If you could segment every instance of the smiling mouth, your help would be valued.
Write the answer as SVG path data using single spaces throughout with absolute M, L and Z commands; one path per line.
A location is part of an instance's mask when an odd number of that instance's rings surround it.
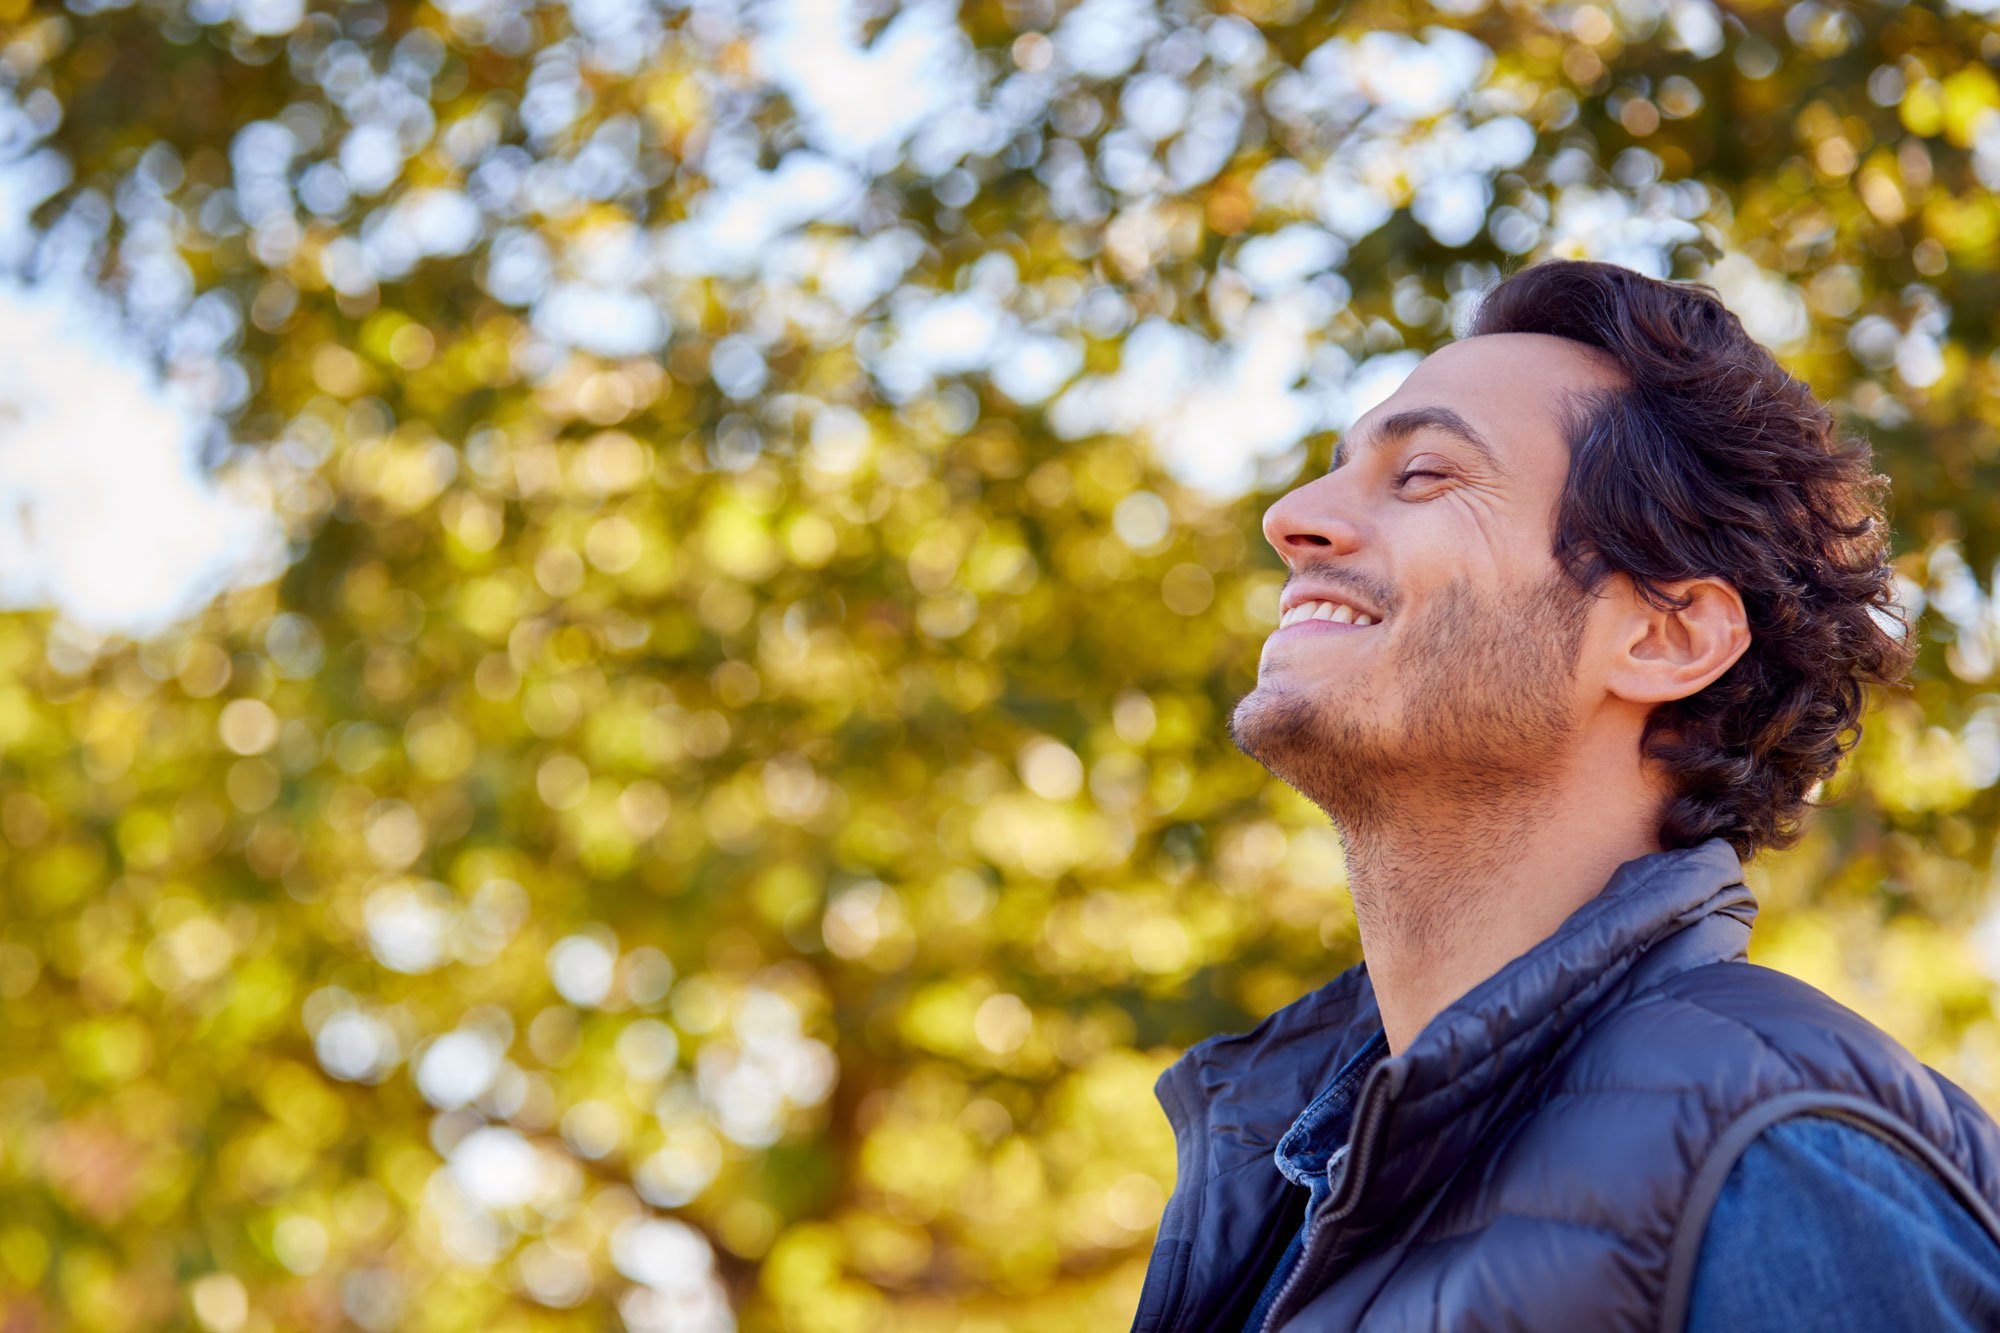
M 1373 617 L 1341 602 L 1326 600 L 1308 600 L 1300 603 L 1284 612 L 1281 617 L 1279 626 L 1280 630 L 1309 621 L 1322 621 L 1359 628 L 1377 623 Z

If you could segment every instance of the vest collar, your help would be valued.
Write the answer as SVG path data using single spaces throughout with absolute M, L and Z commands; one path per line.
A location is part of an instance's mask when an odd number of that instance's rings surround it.
M 1694 847 L 1652 854 L 1621 864 L 1599 894 L 1568 917 L 1556 932 L 1441 1012 L 1390 1065 L 1385 1077 L 1390 1094 L 1376 1179 L 1366 1183 L 1354 1226 L 1363 1233 L 1372 1217 L 1401 1200 L 1427 1195 L 1469 1159 L 1494 1128 L 1508 1122 L 1538 1086 L 1532 1072 L 1549 1067 L 1623 998 L 1697 966 L 1744 959 L 1756 905 L 1733 847 L 1719 838 Z
M 1440 1013 L 1405 1050 L 1374 1070 L 1387 1098 L 1374 1149 L 1361 1163 L 1369 1178 L 1345 1183 L 1361 1193 L 1342 1232 L 1356 1247 L 1403 1202 L 1427 1195 L 1472 1157 L 1489 1133 L 1508 1122 L 1535 1087 L 1532 1071 L 1546 1067 L 1624 996 L 1694 967 L 1744 958 L 1755 907 L 1735 851 L 1720 838 L 1702 844 L 1643 856 L 1620 865 L 1603 888 L 1548 937 Z M 1251 1237 L 1262 1237 L 1288 1188 L 1270 1161 L 1275 1144 L 1303 1108 L 1351 1056 L 1380 1030 L 1379 1014 L 1364 964 L 1273 1014 L 1250 1033 L 1203 1040 L 1160 1076 L 1156 1090 L 1179 1144 L 1179 1182 L 1161 1226 L 1161 1252 L 1179 1252 L 1191 1265 L 1161 1309 L 1142 1304 L 1138 1327 L 1192 1326 L 1176 1318 L 1204 1305 L 1205 1287 L 1252 1257 L 1240 1252 Z

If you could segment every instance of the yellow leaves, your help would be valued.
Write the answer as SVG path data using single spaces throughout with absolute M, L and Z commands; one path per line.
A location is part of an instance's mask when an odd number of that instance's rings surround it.
M 1989 194 L 1960 198 L 1942 194 L 1933 195 L 1926 203 L 1923 212 L 1926 231 L 1959 262 L 1982 268 L 1990 267 L 2000 260 L 2000 200 Z
M 786 550 L 793 563 L 804 569 L 818 569 L 824 567 L 837 551 L 839 538 L 836 528 L 823 516 L 809 511 L 793 515 L 785 529 L 784 538 Z
M 1984 63 L 1970 63 L 1946 78 L 1939 89 L 1940 106 L 1936 115 L 1947 141 L 1961 149 L 1970 148 L 1975 137 L 1988 122 L 2000 120 L 2000 78 Z
M 1190 912 L 1182 901 L 1160 890 L 1098 888 L 1084 896 L 1058 902 L 1048 909 L 1037 940 L 1037 964 L 1054 975 L 1091 977 L 1097 984 L 1173 982 L 1207 962 L 1226 931 L 1221 921 Z
M 1894 157 L 1883 150 L 1870 156 L 1869 164 L 1859 173 L 1855 183 L 1863 204 L 1878 221 L 1890 225 L 1901 222 L 1909 210 L 1900 184 Z
M 699 535 L 700 551 L 710 566 L 724 575 L 747 582 L 756 582 L 770 575 L 777 567 L 779 560 L 777 547 L 769 532 L 766 516 L 731 498 L 720 498 L 707 509 Z
M 0 686 L 0 751 L 18 744 L 40 729 L 40 717 L 28 692 L 14 687 Z
M 331 342 L 321 344 L 312 355 L 310 369 L 313 382 L 321 390 L 337 399 L 349 399 L 359 396 L 374 385 L 375 375 L 361 358 L 347 348 Z
M 830 898 L 821 923 L 821 933 L 829 951 L 840 958 L 863 962 L 880 971 L 894 971 L 908 963 L 915 950 L 915 938 L 898 892 L 873 879 L 844 889 Z
M 1921 711 L 1904 703 L 1889 703 L 1868 718 L 1861 745 L 1871 761 L 1865 764 L 1866 779 L 1875 797 L 1891 810 L 1910 814 L 1960 809 L 1976 790 L 1973 759 L 1949 729 L 1924 723 Z
M 1182 562 L 1172 567 L 1161 582 L 1162 598 L 1168 608 L 1177 614 L 1186 617 L 1198 616 L 1209 608 L 1215 597 L 1215 580 L 1208 570 L 1193 562 Z
M 589 785 L 575 807 L 563 814 L 562 824 L 568 842 L 574 847 L 577 861 L 587 873 L 600 880 L 614 880 L 630 867 L 645 836 L 635 832 L 630 803 L 624 802 L 615 783 L 601 779 Z
M 917 605 L 917 622 L 919 627 L 930 639 L 942 641 L 955 639 L 974 627 L 979 615 L 979 601 L 970 592 L 954 591 L 925 598 Z
M 850 409 L 829 406 L 818 414 L 811 429 L 800 475 L 808 487 L 823 494 L 836 494 L 846 489 L 853 479 L 876 455 L 878 442 L 866 418 Z
M 142 806 L 127 810 L 119 819 L 116 828 L 116 839 L 122 859 L 127 863 L 142 869 L 156 869 L 169 863 L 173 857 L 174 841 L 172 822 L 163 811 Z
M 899 1287 L 915 1281 L 932 1262 L 933 1247 L 928 1231 L 868 1212 L 853 1212 L 842 1218 L 842 1231 L 854 1268 L 871 1282 L 882 1286 Z
M 916 1118 L 910 1111 L 866 1134 L 858 1148 L 859 1178 L 870 1188 L 887 1197 L 892 1213 L 915 1220 L 926 1220 L 959 1203 L 976 1172 L 983 1180 L 990 1170 L 982 1145 L 976 1145 L 967 1133 L 954 1124 Z
M 978 991 L 972 986 L 958 982 L 941 982 L 918 990 L 903 1008 L 898 1021 L 904 1037 L 918 1048 L 938 1054 L 963 1058 L 974 1054 L 974 1016 L 981 1001 Z
M 989 996 L 980 1002 L 972 1016 L 971 1031 L 980 1045 L 996 1056 L 1008 1056 L 1019 1050 L 1034 1031 L 1034 1018 L 1027 1005 L 1018 996 L 1003 992 Z
M 631 359 L 615 365 L 604 365 L 578 358 L 540 386 L 537 393 L 537 404 L 550 421 L 559 422 L 575 419 L 594 425 L 608 426 L 623 422 L 654 404 L 669 387 L 665 372 L 648 359 Z
M 238 755 L 259 755 L 271 749 L 278 739 L 280 726 L 278 717 L 269 705 L 258 699 L 243 698 L 233 700 L 222 709 L 217 722 L 218 734 L 226 747 Z
M 151 1063 L 154 1051 L 153 1038 L 146 1025 L 133 1015 L 115 1015 L 69 1026 L 62 1033 L 63 1053 L 67 1066 L 83 1079 L 109 1085 L 123 1084 L 137 1077 Z
M 1894 1034 L 1928 1062 L 1953 1063 L 1957 1058 L 1958 1033 L 1966 1014 L 1985 1014 L 1990 1006 L 1992 957 L 1981 963 L 1974 934 L 1914 912 L 1904 912 L 1885 923 L 1876 903 L 1822 901 L 1802 904 L 1760 924 L 1751 942 L 1751 961 L 1790 973 L 1820 988 Z M 1992 1071 L 1973 1066 L 1964 1071 L 1977 1077 L 1976 1094 L 1990 1098 L 2000 1091 Z M 1993 1021 L 1987 1016 L 1981 1026 L 1990 1036 Z
M 416 512 L 436 500 L 456 475 L 458 460 L 456 451 L 430 434 L 426 427 L 404 428 L 392 434 L 353 441 L 340 457 L 340 478 L 347 492 L 380 503 L 394 513 L 407 514 Z
M 499 505 L 467 491 L 454 491 L 446 496 L 440 508 L 440 515 L 447 530 L 467 555 L 484 555 L 496 547 L 504 534 L 504 517 Z
M 807 867 L 793 862 L 782 862 L 768 868 L 758 876 L 750 888 L 751 899 L 760 917 L 774 928 L 788 929 L 805 920 L 819 904 L 821 886 Z
M 1193 958 L 1193 950 L 1187 927 L 1180 921 L 1170 916 L 1148 916 L 1140 920 L 1133 929 L 1128 946 L 1133 963 L 1143 972 L 1159 975 L 1178 974 L 1187 970 Z
M 469 728 L 454 714 L 443 709 L 427 708 L 414 712 L 404 727 L 405 749 L 416 772 L 429 781 L 442 782 L 456 778 L 470 767 L 476 756 L 476 739 Z
M 964 536 L 953 530 L 928 534 L 912 549 L 906 562 L 911 583 L 919 592 L 929 596 L 941 595 L 953 587 L 958 571 L 964 544 Z
M 1040 797 L 1021 794 L 1003 794 L 986 801 L 973 817 L 971 831 L 972 843 L 981 856 L 999 866 L 1041 878 L 1054 878 L 1087 863 L 1100 863 L 1116 857 L 1124 849 L 1108 821 L 1097 815 Z
M 683 139 L 707 121 L 707 106 L 701 83 L 691 70 L 669 68 L 660 70 L 646 83 L 642 106 L 663 142 L 678 151 Z
M 295 990 L 284 960 L 261 955 L 241 962 L 230 975 L 227 1004 L 214 1029 L 218 1039 L 248 1043 L 270 1039 L 280 1027 L 289 1022 Z
M 215 918 L 196 912 L 156 936 L 145 952 L 143 965 L 149 979 L 163 991 L 172 992 L 200 986 L 217 978 L 229 967 L 236 954 L 235 940 L 227 927 Z
M 408 802 L 391 799 L 376 802 L 366 813 L 363 828 L 363 841 L 369 855 L 376 865 L 386 871 L 400 871 L 410 866 L 423 854 L 427 841 L 427 831 L 421 815 Z
M 231 1273 L 216 1272 L 203 1275 L 189 1285 L 189 1299 L 194 1312 L 203 1327 L 211 1333 L 237 1333 L 244 1325 L 249 1313 L 249 1298 L 242 1281 Z
M 1223 178 L 1209 193 L 1205 205 L 1205 222 L 1210 231 L 1225 237 L 1237 234 L 1248 226 L 1255 214 L 1255 204 L 1248 179 L 1240 172 Z
M 533 733 L 546 739 L 554 739 L 566 734 L 575 726 L 582 715 L 584 701 L 578 690 L 567 680 L 544 680 L 530 685 L 524 694 L 521 715 L 524 722 Z
M 1968 148 L 1981 120 L 2000 106 L 2000 88 L 1990 70 L 1974 62 L 1941 81 L 1931 77 L 1919 78 L 1908 86 L 1897 107 L 1902 124 L 1913 134 L 1928 139 L 1943 134 L 1955 147 Z
M 180 652 L 176 672 L 181 688 L 189 697 L 202 698 L 216 694 L 229 682 L 231 666 L 228 654 L 214 642 L 201 638 L 189 638 Z
M 14 1223 L 0 1230 L 0 1268 L 17 1289 L 31 1289 L 39 1284 L 48 1270 L 52 1253 L 50 1244 L 38 1228 L 28 1224 Z
M 269 809 L 281 792 L 281 778 L 277 770 L 268 762 L 258 759 L 245 759 L 230 766 L 224 782 L 224 789 L 233 807 L 247 814 L 255 814 Z
M 1034 587 L 1039 577 L 1038 562 L 1017 535 L 1000 528 L 989 527 L 979 537 L 963 562 L 963 578 L 969 588 L 979 594 L 1024 595 Z
M 1048 801 L 1059 802 L 1071 800 L 1082 790 L 1084 779 L 1083 764 L 1074 751 L 1053 738 L 1039 737 L 1031 740 L 1021 748 L 1019 764 L 1022 780 L 1035 794 Z
M 349 1121 L 345 1101 L 314 1071 L 291 1060 L 278 1060 L 263 1071 L 254 1083 L 257 1099 L 274 1122 L 296 1136 L 302 1151 L 316 1151 L 337 1141 Z
M 882 1326 L 886 1304 L 880 1293 L 866 1283 L 843 1275 L 845 1248 L 838 1230 L 829 1224 L 793 1227 L 780 1237 L 762 1267 L 759 1286 L 781 1312 L 786 1327 L 802 1333 L 863 1333 Z
M 101 887 L 106 866 L 105 853 L 96 841 L 62 842 L 33 854 L 13 859 L 15 881 L 27 906 L 43 912 L 53 912 L 72 904 Z
M 504 642 L 517 622 L 524 604 L 527 580 L 519 570 L 505 569 L 490 575 L 465 581 L 459 587 L 454 610 L 458 621 L 474 633 L 494 643 Z
M 436 350 L 436 338 L 427 327 L 395 311 L 384 309 L 373 313 L 363 322 L 359 334 L 360 350 L 379 363 L 405 371 L 415 371 L 429 364 Z
M 638 561 L 644 549 L 645 540 L 641 531 L 630 519 L 618 514 L 610 514 L 591 525 L 585 540 L 585 553 L 592 564 L 608 573 L 619 574 L 631 569 Z
M 588 769 L 573 756 L 557 753 L 544 760 L 537 770 L 535 781 L 536 788 L 544 803 L 556 810 L 573 810 L 582 803 L 589 790 L 590 776 Z

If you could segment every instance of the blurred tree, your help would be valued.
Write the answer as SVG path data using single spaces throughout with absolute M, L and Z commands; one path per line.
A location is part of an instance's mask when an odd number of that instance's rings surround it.
M 1795 852 L 1758 861 L 1760 958 L 1826 986 L 2000 1105 L 2000 921 L 1989 914 L 2000 751 L 1993 568 L 2000 559 L 2000 29 L 1975 6 L 1621 0 L 1613 5 L 988 0 L 951 4 L 297 0 L 0 1 L 0 199 L 25 221 L 0 244 L 23 284 L 110 292 L 180 398 L 218 422 L 217 474 L 283 523 L 290 567 L 136 644 L 42 612 L 0 619 L 0 1294 L 7 1329 L 654 1329 L 1103 1328 L 1127 1319 L 1174 1162 L 1150 1080 L 1186 1042 L 1248 1024 L 1356 959 L 1334 835 L 1222 737 L 1274 615 L 1279 576 L 1255 521 L 1504 269 L 1541 254 L 1589 254 L 1711 284 L 1876 446 L 1894 480 L 1899 559 L 1925 644 L 1916 688 L 1877 711 L 1836 805 Z

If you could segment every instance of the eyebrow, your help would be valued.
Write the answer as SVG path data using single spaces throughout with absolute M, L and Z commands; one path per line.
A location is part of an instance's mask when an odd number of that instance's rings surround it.
M 1364 449 L 1405 439 L 1424 431 L 1434 431 L 1453 437 L 1457 442 L 1477 455 L 1491 468 L 1503 474 L 1509 471 L 1492 445 L 1458 413 L 1447 407 L 1437 406 L 1412 409 L 1387 417 L 1361 441 L 1358 447 Z M 1348 440 L 1344 439 L 1335 450 L 1329 470 L 1337 469 L 1348 461 L 1351 453 Z

